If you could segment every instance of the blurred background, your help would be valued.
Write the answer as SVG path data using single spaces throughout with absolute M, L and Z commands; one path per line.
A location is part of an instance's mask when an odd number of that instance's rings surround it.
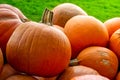
M 47 8 L 51 10 L 56 6 L 59 4 L 67 2 L 76 4 L 77 5 L 87 12 L 88 14 L 97 18 L 103 22 L 107 20 L 108 19 L 115 17 L 119 17 L 120 15 L 120 0 L 0 0 L 0 4 L 5 3 L 10 4 L 20 9 L 24 14 L 26 16 L 31 20 L 36 21 L 40 21 L 42 14 L 45 8 Z

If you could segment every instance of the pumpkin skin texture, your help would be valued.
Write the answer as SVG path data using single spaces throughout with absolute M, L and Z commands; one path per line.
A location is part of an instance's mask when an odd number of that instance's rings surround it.
M 20 20 L 24 22 L 28 20 L 26 16 L 21 12 L 21 10 L 16 7 L 13 6 L 9 4 L 0 4 L 0 8 L 5 8 L 10 10 L 17 14 L 19 16 Z
M 120 29 L 118 29 L 118 30 L 114 32 L 110 38 L 109 44 L 109 48 L 113 51 L 114 51 L 117 56 L 120 62 L 120 43 L 119 45 L 120 41 Z
M 4 55 L 4 60 L 6 56 L 5 57 L 6 51 L 6 45 L 9 39 L 13 32 L 16 28 L 18 25 L 22 23 L 17 14 L 16 14 L 10 10 L 9 9 L 1 8 L 0 9 L 0 46 Z
M 91 46 L 93 47 L 89 47 L 80 52 L 78 56 L 77 57 L 77 58 L 79 62 L 79 64 L 90 67 L 98 71 L 98 73 L 102 75 L 103 76 L 107 77 L 112 80 L 115 76 L 117 72 L 118 68 L 118 61 L 117 57 L 114 52 L 107 48 L 103 47 L 95 46 Z
M 84 75 L 82 76 L 75 77 L 71 79 L 69 80 L 111 80 L 103 76 L 99 75 Z
M 8 42 L 6 52 L 7 50 L 7 57 L 8 63 L 12 65 L 16 70 L 28 73 L 28 74 L 32 74 L 37 75 L 43 77 L 50 77 L 55 76 L 62 72 L 66 67 L 68 67 L 69 62 L 71 57 L 71 46 L 69 41 L 66 35 L 61 31 L 60 30 L 42 23 L 31 22 L 27 22 L 22 24 L 16 29 L 11 37 Z
M 89 46 L 107 46 L 107 45 L 109 38 L 107 30 L 103 23 L 97 19 L 91 16 L 83 16 L 77 15 L 79 16 L 75 16 L 70 19 L 66 24 L 64 30 L 65 33 L 69 39 L 72 47 L 72 59 L 75 58 L 76 58 L 80 51 Z
M 91 68 L 86 66 L 79 65 L 77 66 L 72 66 L 67 68 L 61 75 L 58 80 L 70 80 L 74 77 L 79 76 L 90 74 L 98 75 L 99 73 L 95 70 Z
M 76 5 L 71 3 L 62 3 L 64 4 L 60 4 L 53 8 L 53 10 L 52 10 L 54 14 L 53 15 L 53 24 L 58 25 L 62 27 L 64 27 L 67 21 L 74 16 L 79 15 L 87 15 L 87 14 L 83 9 Z
M 10 10 L 5 8 L 0 8 L 0 22 L 2 20 L 15 19 L 19 19 L 19 16 L 17 14 Z
M 11 76 L 4 80 L 37 80 L 37 79 L 31 76 L 25 75 L 21 75 L 23 74 L 19 75 L 15 75 Z
M 12 68 L 9 64 L 4 64 L 2 71 L 0 74 L 0 80 L 5 80 L 6 78 L 15 74 L 18 74 L 18 72 Z
M 116 30 L 120 28 L 120 18 L 118 17 L 114 18 L 113 18 L 106 21 L 104 23 L 108 31 L 109 35 L 110 38 L 111 36 Z

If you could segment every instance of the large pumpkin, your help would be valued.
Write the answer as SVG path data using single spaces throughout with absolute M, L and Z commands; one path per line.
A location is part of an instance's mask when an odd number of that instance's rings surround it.
M 65 70 L 59 77 L 57 80 L 70 80 L 74 77 L 79 76 L 91 74 L 98 75 L 100 74 L 95 70 L 91 68 L 86 66 L 79 65 L 77 66 L 73 66 L 69 67 L 66 69 Z
M 114 32 L 110 38 L 109 44 L 109 48 L 113 51 L 114 51 L 117 56 L 120 62 L 120 29 L 118 29 L 118 30 Z
M 53 24 L 58 25 L 62 27 L 64 27 L 67 21 L 74 16 L 79 15 L 87 15 L 87 14 L 83 9 L 76 5 L 71 3 L 63 3 L 61 4 L 60 4 L 54 7 L 53 10 L 53 14 L 54 12 L 53 17 Z
M 4 55 L 5 58 L 6 49 L 6 45 L 11 35 L 18 25 L 22 23 L 17 14 L 16 14 L 10 10 L 9 9 L 1 8 L 0 9 L 0 46 Z
M 0 4 L 0 8 L 5 8 L 10 10 L 17 14 L 21 20 L 22 21 L 24 22 L 28 20 L 28 19 L 21 11 L 21 10 L 16 7 L 9 4 Z
M 99 75 L 82 75 L 84 76 L 80 76 L 74 77 L 71 79 L 69 80 L 111 80 L 103 76 Z
M 118 61 L 117 57 L 114 52 L 109 49 L 105 48 L 106 47 L 93 46 L 91 47 L 89 47 L 81 51 L 77 57 L 77 61 L 78 60 L 80 65 L 82 65 L 90 67 L 98 71 L 98 73 L 106 77 L 107 77 L 112 80 L 115 76 L 117 72 L 118 68 Z
M 68 21 L 65 26 L 64 31 L 69 39 L 72 47 L 72 58 L 75 58 L 78 54 L 80 51 L 89 46 L 106 46 L 108 42 L 109 38 L 107 29 L 106 28 L 102 22 L 95 18 L 91 16 L 83 16 L 77 15 L 79 16 L 75 16 Z
M 103 23 L 105 24 L 105 25 L 108 31 L 109 35 L 110 38 L 111 36 L 116 30 L 120 28 L 120 17 L 116 17 L 114 18 L 109 19 Z
M 21 24 L 14 32 L 10 38 L 8 42 L 6 52 L 7 50 L 7 59 L 10 65 L 11 64 L 16 70 L 20 71 L 25 72 L 29 74 L 33 74 L 38 75 L 44 77 L 48 77 L 57 75 L 63 71 L 68 65 L 71 57 L 71 47 L 70 43 L 68 39 L 64 33 L 58 29 L 43 23 L 30 22 L 26 22 L 26 23 Z

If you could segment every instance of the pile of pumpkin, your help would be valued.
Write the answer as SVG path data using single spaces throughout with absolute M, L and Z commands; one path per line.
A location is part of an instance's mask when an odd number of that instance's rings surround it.
M 29 20 L 19 9 L 11 5 L 7 4 L 0 4 L 0 80 L 120 80 L 120 73 L 119 69 L 120 57 L 120 18 L 113 18 L 106 21 L 104 23 L 94 17 L 89 15 L 82 9 L 78 6 L 74 4 L 70 3 L 65 3 L 58 5 L 51 10 L 45 9 L 41 22 L 37 22 Z

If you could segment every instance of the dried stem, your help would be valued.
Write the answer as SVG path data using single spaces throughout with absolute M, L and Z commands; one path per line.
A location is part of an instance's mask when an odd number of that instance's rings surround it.
M 49 10 L 46 8 L 44 12 L 41 20 L 42 20 L 42 23 L 44 23 L 48 25 L 52 26 L 52 24 L 53 12 Z

